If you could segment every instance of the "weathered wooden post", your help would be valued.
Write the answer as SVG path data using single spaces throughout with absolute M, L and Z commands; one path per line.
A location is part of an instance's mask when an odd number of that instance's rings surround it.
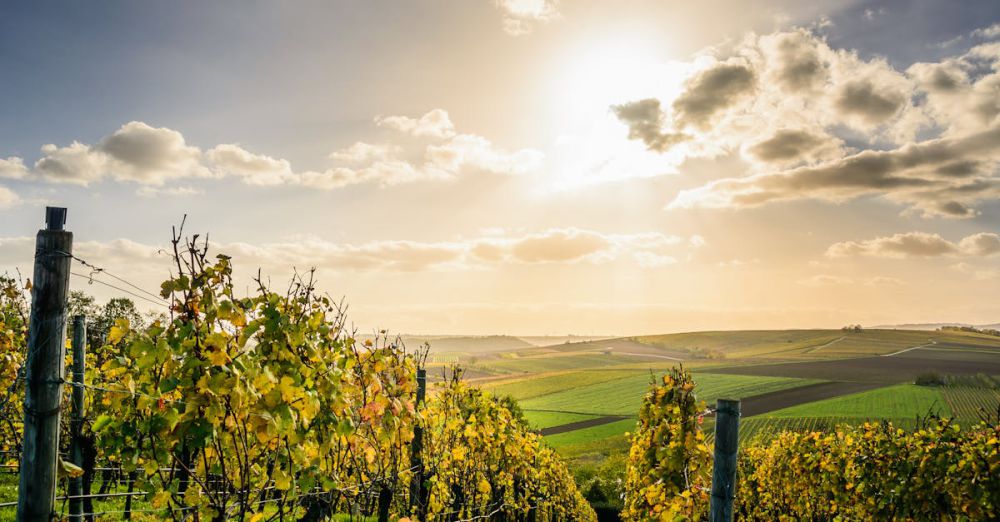
M 83 453 L 82 429 L 84 421 L 84 387 L 86 336 L 86 316 L 78 315 L 73 317 L 72 358 L 72 381 L 74 385 L 72 391 L 72 414 L 70 428 L 70 460 L 82 469 L 85 465 Z M 69 509 L 71 522 L 82 522 L 84 510 L 83 493 L 83 476 L 69 479 Z
M 17 516 L 19 522 L 48 521 L 52 516 L 56 493 L 60 404 L 65 364 L 64 358 L 67 304 L 72 247 L 72 233 L 64 229 L 66 214 L 66 208 L 46 207 L 46 228 L 37 233 L 27 352 L 24 409 L 23 446 L 20 469 Z
M 410 513 L 420 520 L 424 520 L 424 509 L 423 490 L 424 470 L 422 457 L 423 441 L 423 428 L 418 424 L 414 429 L 414 437 L 411 443 L 411 457 L 412 477 L 410 487 Z M 425 399 L 426 389 L 426 368 L 417 368 L 417 391 L 415 408 L 419 411 L 422 407 Z
M 741 405 L 740 400 L 719 399 L 717 402 L 714 445 L 714 456 L 709 518 L 710 522 L 731 522 L 733 518 L 733 506 L 735 493 L 740 411 Z

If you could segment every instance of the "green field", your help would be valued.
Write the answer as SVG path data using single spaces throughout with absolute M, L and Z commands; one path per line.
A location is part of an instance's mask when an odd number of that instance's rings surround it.
M 602 441 L 608 439 L 616 438 L 625 441 L 623 435 L 627 432 L 635 429 L 636 423 L 636 419 L 626 419 L 620 421 L 559 434 L 546 437 L 547 442 L 553 447 L 558 449 L 570 446 L 585 444 L 592 441 Z
M 520 401 L 521 407 L 526 410 L 542 410 L 563 411 L 603 415 L 636 415 L 642 402 L 642 398 L 649 388 L 651 377 L 649 373 L 640 374 L 582 386 Z M 763 377 L 699 373 L 695 375 L 696 385 L 696 393 L 700 399 L 712 404 L 717 398 L 740 398 L 810 384 L 819 381 L 782 377 Z
M 596 415 L 592 415 L 573 413 L 541 411 L 524 411 L 525 417 L 534 429 L 542 429 L 550 427 L 558 426 L 586 420 L 596 418 Z
M 783 418 L 803 417 L 807 418 L 818 417 L 857 418 L 912 419 L 933 412 L 940 416 L 951 416 L 952 412 L 940 390 L 935 387 L 918 386 L 913 384 L 901 384 L 875 390 L 810 403 L 783 409 L 768 413 L 767 417 Z
M 484 383 L 479 387 L 499 395 L 506 395 L 521 401 L 532 398 L 593 384 L 621 379 L 627 377 L 642 374 L 648 378 L 648 371 L 638 370 L 587 370 L 543 375 L 538 375 L 507 380 Z
M 699 332 L 568 343 L 504 353 L 472 364 L 486 374 L 509 375 L 481 382 L 483 388 L 518 400 L 530 423 L 538 430 L 605 416 L 619 416 L 631 418 L 546 436 L 546 440 L 575 466 L 626 452 L 628 444 L 623 434 L 634 428 L 636 416 L 651 378 L 680 363 L 670 358 L 683 358 L 683 365 L 694 372 L 698 397 L 710 405 L 719 397 L 747 398 L 777 392 L 777 399 L 760 399 L 757 408 L 776 400 L 774 409 L 741 419 L 741 441 L 768 439 L 782 430 L 832 430 L 838 425 L 887 420 L 900 427 L 915 427 L 918 417 L 933 413 L 957 418 L 962 423 L 977 422 L 983 412 L 996 411 L 1000 401 L 1000 379 L 974 373 L 1000 368 L 1000 338 L 968 332 L 911 331 L 882 329 L 860 331 L 818 330 Z M 851 383 L 870 383 L 881 388 L 848 395 L 811 397 L 807 391 L 797 400 L 797 388 L 825 381 Z M 948 379 L 946 386 L 930 387 L 912 385 L 915 376 L 923 372 L 937 372 Z M 703 427 L 710 439 L 714 421 L 707 417 Z

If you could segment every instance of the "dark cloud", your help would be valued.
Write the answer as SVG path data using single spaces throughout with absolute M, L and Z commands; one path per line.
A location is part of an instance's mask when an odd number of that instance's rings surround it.
M 937 234 L 922 232 L 908 232 L 861 241 L 847 241 L 834 244 L 827 249 L 826 256 L 833 257 L 866 256 L 899 258 L 912 257 L 940 257 L 944 256 L 983 257 L 1000 253 L 1000 237 L 995 233 L 982 232 L 968 236 L 957 242 L 950 241 Z
M 955 254 L 959 250 L 956 244 L 948 241 L 936 234 L 920 232 L 909 232 L 862 241 L 848 241 L 834 244 L 827 250 L 826 255 L 830 257 L 866 256 L 879 257 L 931 257 Z
M 747 150 L 751 155 L 761 161 L 770 163 L 783 162 L 814 158 L 821 149 L 839 148 L 840 140 L 829 136 L 796 129 L 783 129 L 777 131 L 770 137 L 751 146 Z
M 936 173 L 945 177 L 956 178 L 968 177 L 979 173 L 982 166 L 982 162 L 975 160 L 960 160 L 943 165 L 934 170 Z
M 685 90 L 672 104 L 679 127 L 691 126 L 698 128 L 706 128 L 714 115 L 734 104 L 737 100 L 753 91 L 755 84 L 755 75 L 750 66 L 742 63 L 723 62 L 716 65 L 698 74 L 687 83 Z
M 200 153 L 196 148 L 187 145 L 181 133 L 170 129 L 152 127 L 142 122 L 132 121 L 102 140 L 94 149 L 106 153 L 111 157 L 142 172 L 154 171 L 156 172 L 182 169 L 190 164 L 198 161 Z
M 781 86 L 787 90 L 795 92 L 811 89 L 821 83 L 826 75 L 826 69 L 820 57 L 813 36 L 804 31 L 779 34 L 774 41 L 775 55 L 775 74 Z
M 974 161 L 989 161 L 995 166 L 1000 156 L 1000 125 L 987 130 L 960 138 L 942 138 L 904 146 L 894 150 L 882 151 L 868 150 L 837 160 L 814 166 L 801 167 L 780 172 L 739 178 L 727 178 L 693 190 L 684 191 L 671 203 L 671 207 L 735 207 L 760 205 L 772 201 L 806 198 L 840 200 L 868 194 L 892 195 L 895 200 L 929 212 L 954 216 L 969 216 L 969 209 L 962 209 L 959 205 L 968 206 L 969 202 L 996 195 L 998 188 L 993 179 L 975 179 L 957 186 L 948 178 L 934 175 L 935 169 L 954 167 L 958 163 Z
M 847 113 L 857 115 L 869 124 L 876 124 L 881 123 L 894 115 L 902 108 L 906 101 L 906 96 L 899 92 L 877 88 L 872 82 L 865 80 L 855 80 L 847 83 L 840 91 L 835 101 L 836 108 Z
M 628 126 L 629 130 L 628 138 L 640 140 L 652 151 L 664 152 L 674 145 L 689 138 L 682 133 L 667 133 L 663 132 L 665 116 L 658 99 L 645 99 L 620 105 L 613 106 L 612 110 L 617 117 Z

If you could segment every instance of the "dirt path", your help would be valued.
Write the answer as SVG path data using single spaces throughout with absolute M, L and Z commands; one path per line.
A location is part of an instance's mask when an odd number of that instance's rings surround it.
M 664 355 L 652 354 L 633 353 L 627 352 L 613 352 L 614 354 L 621 355 L 640 357 L 658 358 L 670 360 L 683 362 L 683 359 Z
M 887 385 L 882 383 L 834 382 L 825 382 L 777 391 L 741 399 L 741 417 L 748 417 L 806 403 L 871 390 Z
M 611 423 L 626 419 L 629 417 L 619 416 L 605 416 L 601 417 L 545 428 L 539 431 L 541 435 L 545 436 L 559 434 Z
M 897 355 L 914 350 L 928 347 L 937 344 L 933 339 L 929 342 L 922 345 L 915 346 L 908 348 L 895 352 L 888 354 L 883 354 L 882 357 L 889 357 Z
M 809 349 L 804 353 L 812 353 L 837 343 L 847 338 L 845 336 L 841 336 L 841 337 L 828 342 L 818 346 Z

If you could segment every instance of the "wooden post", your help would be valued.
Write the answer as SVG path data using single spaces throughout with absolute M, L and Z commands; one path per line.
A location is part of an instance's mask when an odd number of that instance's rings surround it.
M 53 515 L 57 478 L 57 470 L 60 405 L 65 365 L 64 360 L 67 304 L 72 248 L 72 233 L 64 230 L 66 208 L 46 207 L 46 229 L 38 231 L 36 242 L 32 302 L 29 326 L 26 367 L 26 387 L 24 403 L 24 437 L 19 480 L 17 518 L 19 522 L 48 521 Z
M 84 421 L 84 385 L 86 338 L 86 316 L 78 315 L 73 318 L 72 357 L 72 381 L 74 385 L 72 392 L 72 414 L 70 428 L 70 458 L 72 462 L 81 468 L 85 467 L 83 452 L 82 429 Z M 84 510 L 83 493 L 83 477 L 69 478 L 69 502 L 70 522 L 82 522 Z
M 709 518 L 710 522 L 731 522 L 733 518 L 733 506 L 736 481 L 736 475 L 740 411 L 741 404 L 739 400 L 718 399 L 717 403 L 714 448 L 714 456 Z
M 410 514 L 420 520 L 424 520 L 424 506 L 423 493 L 424 470 L 422 457 L 423 441 L 423 428 L 418 424 L 414 429 L 414 437 L 411 443 L 411 466 L 413 470 L 410 488 Z M 419 412 L 425 399 L 426 389 L 426 368 L 417 368 L 417 390 L 415 407 Z

